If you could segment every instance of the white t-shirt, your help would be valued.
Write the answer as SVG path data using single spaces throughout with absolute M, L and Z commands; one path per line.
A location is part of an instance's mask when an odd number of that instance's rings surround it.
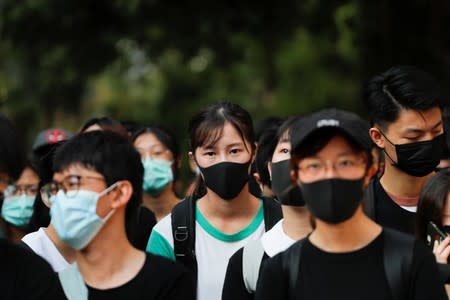
M 284 231 L 282 226 L 283 222 L 283 218 L 275 224 L 272 229 L 266 232 L 261 238 L 261 242 L 264 250 L 266 254 L 270 257 L 272 257 L 279 253 L 284 251 L 297 241 L 288 236 Z
M 37 254 L 46 260 L 52 267 L 55 272 L 59 272 L 65 269 L 70 265 L 62 255 L 48 236 L 45 228 L 40 228 L 38 231 L 30 233 L 23 237 L 22 241 L 26 244 Z
M 258 212 L 255 217 L 249 225 L 240 231 L 234 234 L 226 234 L 218 230 L 211 225 L 201 213 L 197 206 L 196 211 L 196 223 L 195 248 L 198 271 L 197 280 L 197 300 L 210 300 L 221 299 L 223 285 L 226 271 L 229 259 L 237 250 L 241 248 L 251 240 L 260 238 L 265 231 L 264 222 L 264 215 L 262 203 Z M 167 257 L 175 261 L 173 235 L 172 237 L 171 215 L 168 215 L 155 225 L 151 234 L 147 248 L 147 252 Z

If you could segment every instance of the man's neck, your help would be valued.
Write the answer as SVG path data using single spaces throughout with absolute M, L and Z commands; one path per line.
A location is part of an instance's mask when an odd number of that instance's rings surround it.
M 126 236 L 123 220 L 120 223 L 120 218 L 111 218 L 100 231 L 89 245 L 84 249 L 76 252 L 76 260 L 82 275 L 86 283 L 90 286 L 99 289 L 109 289 L 120 286 L 131 280 L 138 274 L 145 262 L 146 257 L 145 253 L 136 249 L 131 245 Z
M 362 248 L 366 246 L 376 238 L 381 233 L 382 227 L 370 220 L 362 211 L 361 205 L 350 219 L 338 224 L 329 224 L 317 219 L 316 222 L 316 227 L 312 234 L 308 237 L 312 244 L 324 251 L 337 253 L 354 251 Z
M 433 173 L 423 177 L 417 177 L 409 175 L 405 173 L 393 166 L 387 160 L 384 175 L 380 178 L 380 182 L 384 190 L 389 193 L 402 198 L 415 198 L 417 199 L 425 183 L 433 174 Z
M 171 185 L 163 191 L 158 196 L 154 197 L 146 193 L 143 193 L 143 205 L 149 209 L 155 214 L 157 221 L 158 221 L 170 213 L 172 209 L 180 200 L 173 191 L 172 186 L 172 182 Z
M 297 207 L 282 205 L 283 219 L 282 227 L 286 235 L 295 240 L 299 240 L 305 236 L 312 231 L 311 221 L 311 217 L 309 211 L 306 207 Z
M 59 252 L 64 258 L 67 262 L 72 263 L 75 261 L 75 250 L 74 250 L 59 239 L 52 224 L 51 224 L 46 228 L 45 232 L 49 238 L 53 243 Z

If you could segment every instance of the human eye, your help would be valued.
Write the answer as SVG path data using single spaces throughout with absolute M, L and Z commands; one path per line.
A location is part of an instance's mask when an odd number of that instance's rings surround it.
M 66 178 L 63 183 L 66 190 L 67 189 L 75 189 L 79 187 L 80 183 L 80 181 L 81 177 L 77 176 L 70 176 Z
M 206 151 L 202 154 L 205 156 L 211 157 L 215 156 L 216 153 L 213 151 Z
M 322 169 L 323 167 L 322 163 L 319 161 L 306 161 L 299 167 L 307 172 L 316 172 Z
M 29 194 L 33 194 L 33 195 L 37 193 L 38 189 L 38 187 L 36 186 L 31 186 L 27 187 L 27 190 Z
M 243 149 L 237 148 L 232 148 L 230 151 L 231 154 L 237 154 L 243 151 L 241 150 Z
M 290 149 L 286 148 L 281 148 L 279 151 L 279 153 L 285 154 L 289 154 L 290 153 Z

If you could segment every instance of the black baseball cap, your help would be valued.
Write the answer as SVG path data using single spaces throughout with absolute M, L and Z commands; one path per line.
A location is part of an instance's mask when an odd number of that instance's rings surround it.
M 303 143 L 309 136 L 317 131 L 327 127 L 336 128 L 345 134 L 364 150 L 369 151 L 372 149 L 373 145 L 372 141 L 369 135 L 369 126 L 368 122 L 359 117 L 357 114 L 347 111 L 332 108 L 318 111 L 298 120 L 294 125 L 291 131 L 291 137 L 292 153 L 295 153 L 299 150 Z

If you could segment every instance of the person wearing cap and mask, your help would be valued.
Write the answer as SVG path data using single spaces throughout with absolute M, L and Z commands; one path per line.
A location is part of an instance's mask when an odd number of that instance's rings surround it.
M 420 242 L 405 234 L 395 230 L 381 227 L 364 214 L 361 202 L 364 195 L 364 189 L 371 176 L 371 141 L 367 133 L 367 123 L 352 113 L 334 109 L 328 109 L 314 113 L 301 121 L 300 130 L 293 131 L 291 138 L 292 147 L 291 160 L 294 170 L 293 175 L 300 187 L 305 202 L 315 220 L 315 228 L 308 237 L 293 244 L 289 249 L 266 261 L 263 265 L 257 287 L 255 299 L 328 299 L 447 299 L 442 285 L 439 284 L 436 265 L 432 253 Z
M 312 229 L 312 224 L 309 212 L 302 197 L 299 186 L 295 184 L 291 177 L 291 171 L 290 154 L 291 150 L 290 133 L 293 130 L 301 130 L 301 128 L 296 128 L 296 123 L 300 121 L 300 117 L 291 117 L 284 122 L 279 128 L 277 133 L 270 144 L 266 146 L 267 153 L 270 157 L 269 162 L 266 167 L 270 178 L 269 186 L 275 195 L 276 201 L 280 201 L 283 214 L 283 219 L 278 222 L 272 229 L 263 234 L 262 238 L 250 242 L 245 246 L 239 250 L 230 258 L 227 270 L 222 296 L 222 300 L 236 300 L 253 299 L 259 272 L 261 264 L 268 258 L 273 256 L 285 250 L 296 241 L 306 236 Z
M 373 178 L 368 187 L 364 205 L 366 214 L 381 225 L 386 226 L 414 235 L 417 204 L 421 190 L 428 179 L 433 176 L 435 170 L 439 163 L 445 146 L 444 129 L 442 114 L 443 99 L 437 82 L 428 74 L 423 71 L 411 66 L 398 66 L 372 78 L 367 85 L 365 99 L 371 123 L 369 134 L 374 143 L 384 151 L 385 169 L 381 178 Z
M 48 264 L 42 259 L 31 252 L 1 237 L 0 240 L 0 281 L 1 299 L 11 300 L 16 299 L 65 299 L 59 285 L 57 277 Z M 21 154 L 21 148 L 19 144 L 20 139 L 15 128 L 9 120 L 0 114 L 0 192 L 3 194 L 9 183 L 16 181 L 19 177 L 23 168 L 23 157 Z M 21 223 L 24 220 L 23 215 L 10 214 L 11 210 L 11 206 L 7 207 L 3 209 L 9 217 L 5 218 Z M 21 186 L 19 194 L 23 194 L 24 190 Z

